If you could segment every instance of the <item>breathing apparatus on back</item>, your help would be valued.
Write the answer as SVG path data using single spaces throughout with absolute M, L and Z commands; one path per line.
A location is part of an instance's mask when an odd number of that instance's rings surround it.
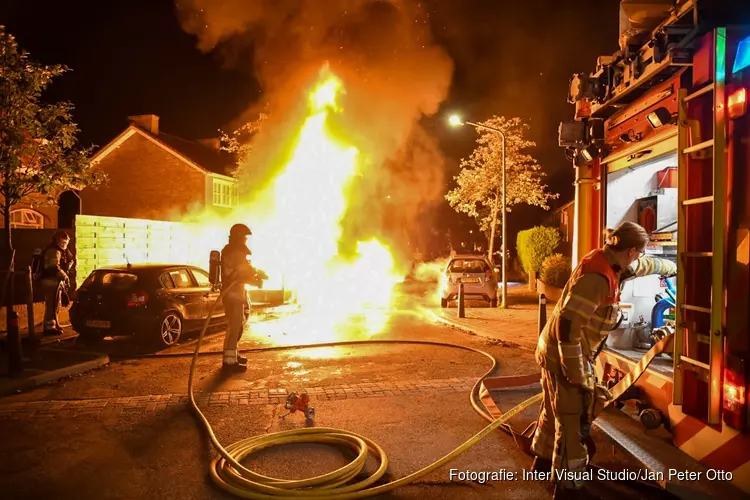
M 229 243 L 227 247 L 235 247 L 245 253 L 248 259 L 248 267 L 251 272 L 251 276 L 246 277 L 245 283 L 262 289 L 263 282 L 269 278 L 266 273 L 255 268 L 250 262 L 249 257 L 252 253 L 247 246 L 247 237 L 253 235 L 248 226 L 241 224 L 234 224 L 230 230 L 229 235 Z M 210 251 L 209 264 L 209 280 L 215 289 L 219 289 L 223 286 L 229 285 L 224 283 L 225 279 L 222 263 L 222 253 L 216 250 Z

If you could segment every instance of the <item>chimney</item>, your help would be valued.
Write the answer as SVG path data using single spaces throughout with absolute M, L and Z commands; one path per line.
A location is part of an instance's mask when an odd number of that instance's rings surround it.
M 157 136 L 159 132 L 159 116 L 151 114 L 145 115 L 128 116 L 128 119 L 131 123 Z
M 221 143 L 220 138 L 208 138 L 206 139 L 199 139 L 195 141 L 209 148 L 214 150 L 219 151 L 221 147 Z

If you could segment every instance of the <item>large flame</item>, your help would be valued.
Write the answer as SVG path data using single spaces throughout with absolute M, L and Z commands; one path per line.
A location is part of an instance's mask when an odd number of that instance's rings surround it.
M 336 99 L 343 90 L 343 82 L 328 71 L 324 71 L 320 80 L 309 95 L 309 111 L 302 124 L 286 163 L 264 193 L 255 193 L 253 204 L 241 203 L 230 221 L 211 220 L 207 215 L 201 218 L 201 241 L 225 242 L 228 222 L 244 222 L 252 228 L 252 263 L 269 274 L 268 288 L 284 288 L 292 290 L 303 311 L 298 320 L 288 321 L 282 338 L 275 338 L 275 332 L 266 332 L 275 340 L 287 343 L 325 342 L 352 336 L 370 336 L 382 331 L 388 317 L 382 310 L 390 305 L 394 285 L 403 279 L 396 272 L 392 254 L 388 247 L 378 240 L 355 242 L 356 254 L 352 257 L 340 255 L 339 248 L 342 238 L 342 221 L 347 209 L 347 186 L 357 174 L 361 159 L 360 152 L 339 133 L 336 137 L 327 124 L 330 114 L 341 112 Z

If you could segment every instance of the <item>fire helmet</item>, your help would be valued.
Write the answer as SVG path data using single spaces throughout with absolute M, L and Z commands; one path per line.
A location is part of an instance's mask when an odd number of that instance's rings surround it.
M 67 232 L 63 230 L 59 230 L 54 233 L 54 235 L 53 239 L 56 240 L 70 240 L 70 237 Z
M 252 235 L 250 228 L 244 224 L 236 224 L 231 227 L 229 234 L 230 238 L 246 237 Z

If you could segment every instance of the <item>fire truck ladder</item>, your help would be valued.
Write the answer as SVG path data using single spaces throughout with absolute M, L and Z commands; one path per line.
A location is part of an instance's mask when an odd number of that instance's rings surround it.
M 706 380 L 708 395 L 707 420 L 709 424 L 720 423 L 722 365 L 723 357 L 724 254 L 725 250 L 726 189 L 725 166 L 726 132 L 725 104 L 726 28 L 717 28 L 714 33 L 714 52 L 715 68 L 713 81 L 690 94 L 682 88 L 678 96 L 678 198 L 679 202 L 678 229 L 678 274 L 676 312 L 676 333 L 674 339 L 674 357 L 673 404 L 682 405 L 685 412 L 702 411 L 689 409 L 683 403 L 685 394 L 690 393 L 692 398 L 699 394 L 697 380 Z M 704 111 L 713 104 L 713 139 L 700 138 L 699 111 Z M 701 263 L 695 259 L 711 258 L 711 282 L 698 283 L 697 276 L 689 276 L 685 273 L 696 273 Z M 712 168 L 712 191 L 710 195 L 696 196 L 697 189 L 707 181 L 706 166 L 710 157 Z M 705 225 L 710 221 L 711 233 L 712 251 L 695 251 L 699 235 L 709 235 Z M 696 325 L 706 321 L 697 322 L 694 318 L 704 314 L 710 316 L 710 333 L 701 335 L 696 332 Z M 701 295 L 699 288 L 711 286 L 709 307 L 696 305 L 696 297 Z M 708 362 L 699 360 L 698 350 L 698 344 L 708 344 Z M 711 218 L 697 213 L 701 205 L 713 203 Z

